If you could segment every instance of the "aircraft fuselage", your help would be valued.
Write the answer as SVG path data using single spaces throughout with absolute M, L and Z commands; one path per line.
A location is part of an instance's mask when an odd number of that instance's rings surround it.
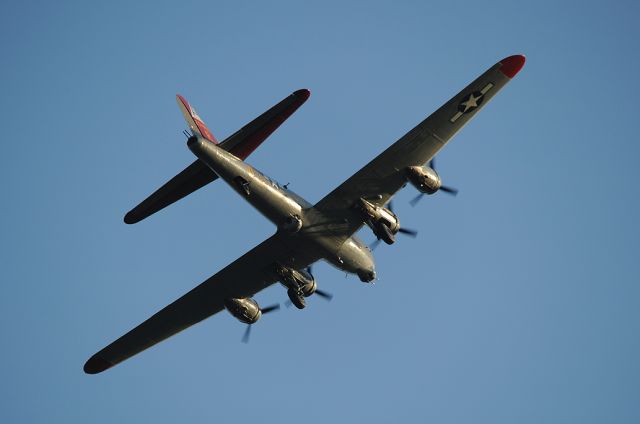
M 355 236 L 345 238 L 335 237 L 323 222 L 331 222 L 330 217 L 324 216 L 306 200 L 276 182 L 240 159 L 209 141 L 195 136 L 186 141 L 189 149 L 242 197 L 267 218 L 277 226 L 279 231 L 286 233 L 292 238 L 301 238 L 308 242 L 308 247 L 316 250 L 319 255 L 338 268 L 346 272 L 357 274 L 362 281 L 368 282 L 375 279 L 374 260 L 368 247 Z

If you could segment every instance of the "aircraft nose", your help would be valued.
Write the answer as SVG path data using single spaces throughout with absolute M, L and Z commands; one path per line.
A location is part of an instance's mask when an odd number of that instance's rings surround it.
M 376 274 L 374 270 L 373 269 L 371 270 L 363 270 L 357 273 L 359 277 L 362 282 L 370 282 L 376 279 Z

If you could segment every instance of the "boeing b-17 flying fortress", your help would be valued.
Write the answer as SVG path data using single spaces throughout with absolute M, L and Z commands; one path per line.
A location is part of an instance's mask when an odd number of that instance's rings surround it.
M 195 111 L 182 96 L 177 96 L 178 103 L 190 128 L 187 146 L 198 159 L 128 213 L 124 219 L 127 224 L 136 223 L 213 181 L 220 178 L 278 227 L 276 233 L 126 334 L 92 356 L 84 366 L 84 372 L 91 374 L 99 373 L 175 334 L 225 309 L 240 321 L 251 325 L 277 306 L 261 308 L 252 296 L 278 281 L 283 285 L 291 302 L 299 309 L 305 308 L 305 298 L 315 293 L 324 296 L 310 270 L 310 265 L 319 260 L 324 260 L 341 270 L 358 276 L 362 282 L 371 282 L 376 278 L 375 265 L 371 250 L 354 234 L 366 224 L 378 239 L 392 245 L 397 233 L 413 233 L 401 227 L 399 219 L 387 205 L 395 193 L 409 183 L 422 195 L 454 190 L 443 185 L 431 162 L 445 144 L 520 71 L 526 61 L 523 55 L 514 55 L 499 61 L 418 125 L 314 205 L 266 176 L 244 161 L 253 151 L 309 98 L 309 90 L 298 90 L 219 144 Z

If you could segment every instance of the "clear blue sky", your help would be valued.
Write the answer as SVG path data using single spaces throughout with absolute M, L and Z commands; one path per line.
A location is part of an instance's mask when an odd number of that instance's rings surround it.
M 640 7 L 633 1 L 424 2 L 107 2 L 6 2 L 0 9 L 0 112 L 3 146 L 0 167 L 2 189 L 0 331 L 0 421 L 71 423 L 156 422 L 303 422 L 564 423 L 640 423 L 639 165 L 638 126 Z M 245 327 L 224 312 L 97 376 L 84 375 L 81 365 L 91 355 L 273 233 L 274 227 L 219 181 L 134 227 L 121 222 L 125 212 L 193 160 L 180 131 L 186 127 L 173 98 L 177 92 L 189 99 L 220 140 L 297 88 L 310 88 L 311 99 L 248 160 L 251 164 L 315 202 L 497 61 L 516 52 L 528 56 L 524 69 L 439 155 L 439 168 L 445 181 L 461 190 L 457 199 L 439 193 L 412 209 L 407 203 L 416 193 L 408 187 L 396 197 L 396 209 L 404 225 L 420 230 L 418 239 L 400 238 L 394 246 L 381 246 L 375 253 L 380 280 L 371 287 L 322 263 L 315 268 L 321 287 L 336 294 L 331 304 L 314 297 L 304 311 L 285 309 L 258 322 L 249 345 L 239 343 Z M 285 290 L 276 285 L 256 296 L 263 305 L 286 299 Z

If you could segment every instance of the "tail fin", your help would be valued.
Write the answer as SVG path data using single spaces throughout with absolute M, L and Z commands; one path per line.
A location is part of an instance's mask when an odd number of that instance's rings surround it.
M 192 106 L 188 102 L 184 97 L 177 93 L 176 100 L 178 105 L 187 123 L 195 135 L 203 137 L 217 144 L 218 142 Z

